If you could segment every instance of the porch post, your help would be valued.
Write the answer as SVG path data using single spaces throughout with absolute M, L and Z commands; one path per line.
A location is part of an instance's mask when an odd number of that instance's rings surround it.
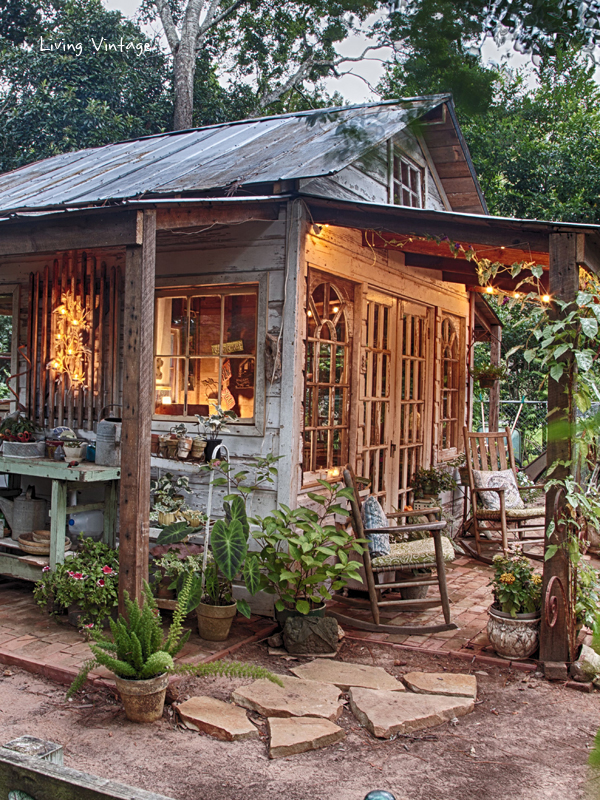
M 499 411 L 500 381 L 495 381 L 493 386 L 489 391 L 489 432 L 497 432 L 499 428 Z M 501 358 L 501 350 L 502 328 L 500 325 L 491 325 L 491 339 L 490 362 L 491 366 L 499 366 Z
M 123 389 L 120 502 L 119 589 L 119 608 L 123 611 L 123 591 L 127 590 L 131 598 L 139 598 L 148 573 L 151 437 L 151 423 L 153 403 L 153 344 L 155 269 L 156 211 L 139 212 L 142 242 L 140 246 L 127 246 L 126 253 L 124 302 Z
M 540 638 L 540 660 L 548 677 L 567 677 L 565 662 L 570 660 L 569 646 L 570 610 L 571 605 L 570 564 L 568 555 L 560 546 L 555 555 L 544 563 L 541 633 Z M 567 374 L 567 368 L 558 382 L 548 377 L 548 429 L 547 464 L 551 465 L 558 460 L 571 461 L 573 457 L 573 442 L 569 426 L 555 426 L 559 422 L 573 424 L 575 420 L 574 404 L 569 392 Z M 577 261 L 577 234 L 562 233 L 549 235 L 550 266 L 549 271 L 549 293 L 554 300 L 575 301 L 579 286 L 579 267 Z M 556 490 L 551 488 L 546 495 L 546 528 L 553 518 Z M 545 602 L 548 586 L 554 578 L 549 594 L 556 598 L 558 613 L 554 619 L 549 606 Z M 566 532 L 556 529 L 552 536 L 546 540 L 546 547 L 550 544 L 562 545 Z M 566 478 L 574 467 L 559 466 L 552 472 L 551 478 Z M 553 307 L 554 318 L 565 316 L 569 312 Z M 568 353 L 563 356 L 567 366 L 574 357 L 572 353 Z

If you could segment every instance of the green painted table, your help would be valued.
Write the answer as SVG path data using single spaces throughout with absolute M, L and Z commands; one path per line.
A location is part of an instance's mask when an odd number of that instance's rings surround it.
M 100 510 L 104 511 L 104 529 L 103 540 L 113 548 L 116 542 L 116 527 L 118 484 L 120 477 L 120 468 L 100 466 L 89 462 L 83 462 L 77 466 L 69 467 L 66 462 L 47 459 L 17 459 L 0 456 L 0 473 L 15 475 L 46 478 L 52 481 L 50 514 L 51 520 L 50 552 L 49 560 L 33 556 L 16 555 L 16 552 L 0 553 L 0 573 L 28 580 L 39 581 L 41 567 L 47 562 L 53 570 L 57 564 L 64 561 L 64 539 L 68 515 L 87 511 Z M 70 507 L 66 505 L 68 488 L 76 488 L 93 483 L 105 483 L 104 501 Z M 18 544 L 6 539 L 0 539 L 0 548 L 18 551 Z

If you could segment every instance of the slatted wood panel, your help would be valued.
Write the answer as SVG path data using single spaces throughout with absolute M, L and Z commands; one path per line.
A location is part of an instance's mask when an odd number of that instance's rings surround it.
M 95 254 L 82 251 L 72 251 L 59 255 L 41 271 L 29 275 L 29 320 L 27 330 L 27 355 L 32 364 L 27 377 L 27 413 L 38 425 L 50 428 L 61 424 L 91 430 L 102 417 L 104 408 L 109 404 L 120 405 L 122 393 L 121 364 L 121 327 L 123 284 L 120 266 L 109 266 Z M 56 332 L 56 316 L 52 311 L 60 304 L 61 296 L 65 291 L 73 292 L 85 306 L 91 323 L 89 332 L 85 338 L 85 345 L 89 350 L 85 365 L 85 386 L 71 387 L 68 380 L 48 365 L 53 357 Z

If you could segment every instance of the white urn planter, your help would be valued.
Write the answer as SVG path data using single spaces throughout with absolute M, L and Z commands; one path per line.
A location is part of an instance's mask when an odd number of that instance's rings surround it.
M 516 660 L 525 659 L 531 656 L 538 648 L 539 640 L 539 629 L 541 616 L 540 612 L 518 614 L 514 617 L 492 606 L 488 610 L 489 616 L 487 626 L 488 637 L 498 656 L 502 658 Z

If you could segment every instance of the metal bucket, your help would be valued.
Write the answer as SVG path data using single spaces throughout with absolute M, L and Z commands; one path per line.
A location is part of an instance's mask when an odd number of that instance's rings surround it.
M 97 426 L 96 453 L 95 463 L 102 466 L 116 467 L 120 467 L 121 461 L 121 441 L 122 423 L 121 418 L 115 417 L 108 417 L 100 421 Z
M 17 540 L 22 534 L 45 528 L 48 514 L 48 505 L 47 501 L 41 498 L 36 498 L 34 488 L 30 486 L 25 493 L 15 498 L 12 505 L 13 509 L 13 514 L 11 526 L 11 535 L 13 540 Z

